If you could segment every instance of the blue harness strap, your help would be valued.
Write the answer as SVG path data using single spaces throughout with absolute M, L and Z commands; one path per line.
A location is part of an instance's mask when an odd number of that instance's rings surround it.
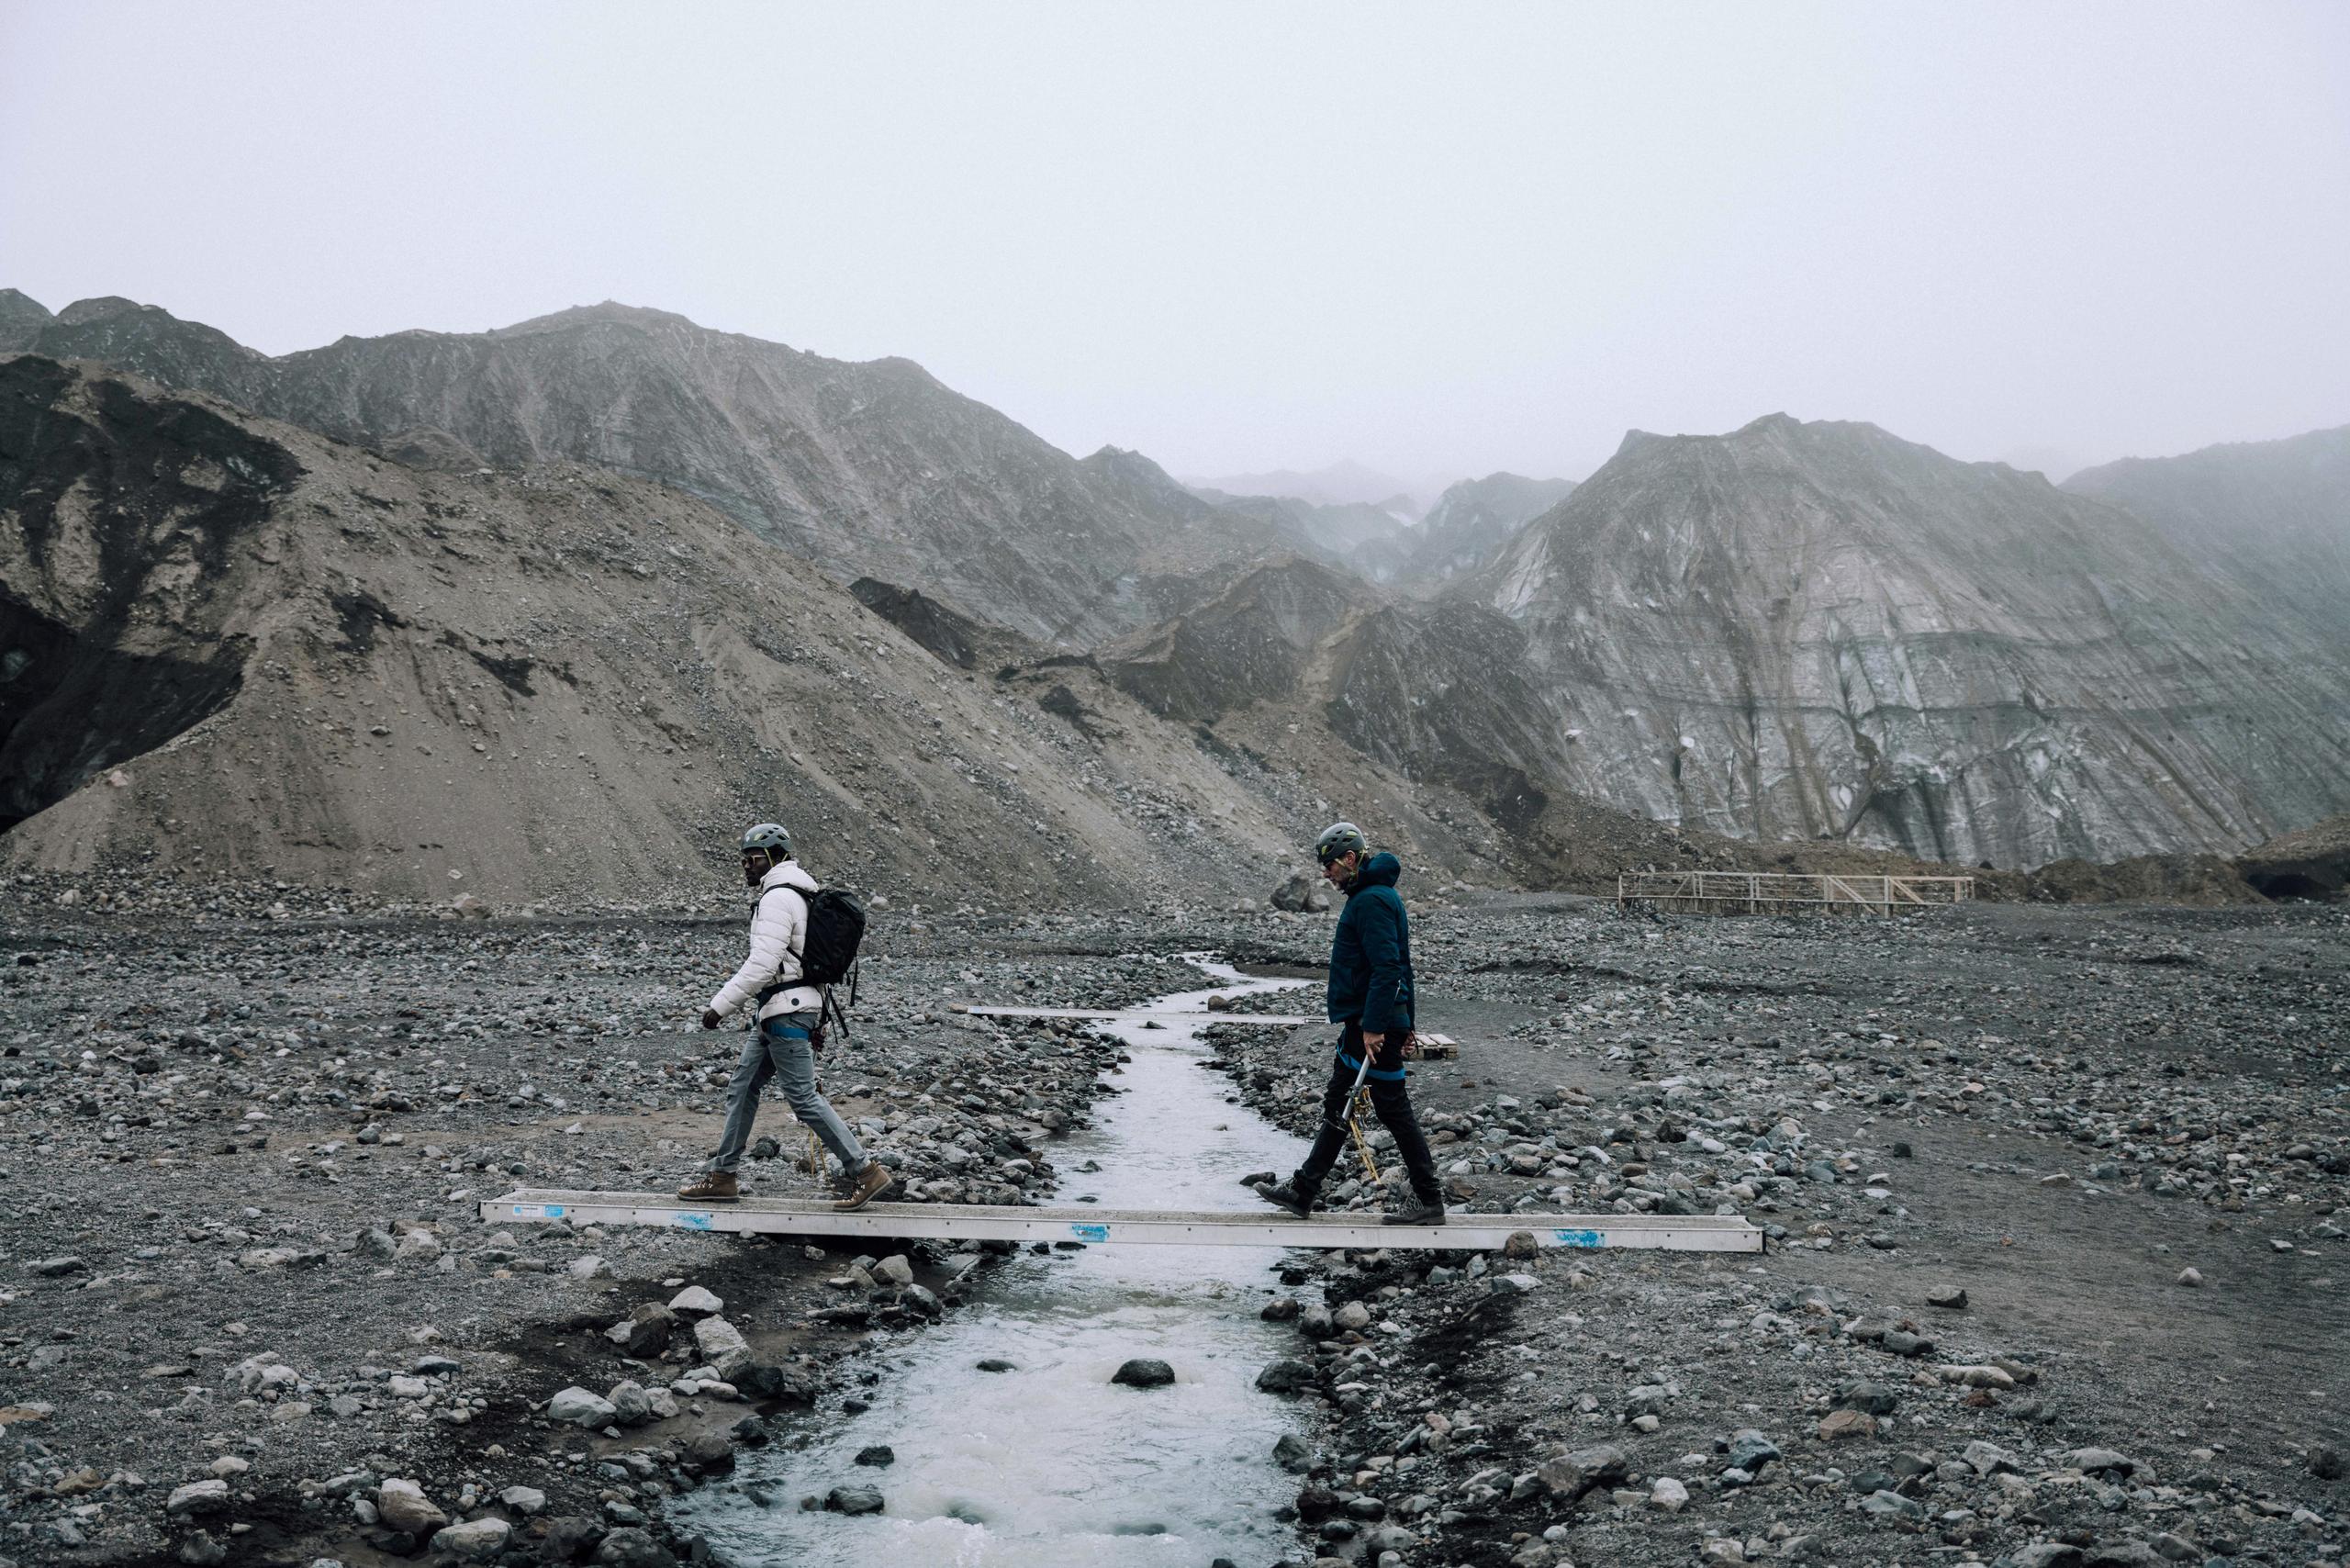
M 1402 1081 L 1408 1075 L 1404 1070 L 1382 1070 L 1373 1066 L 1365 1076 L 1371 1080 L 1385 1081 Z M 1337 1058 L 1349 1071 L 1360 1071 L 1362 1068 L 1361 1058 L 1348 1055 L 1342 1044 L 1337 1049 Z

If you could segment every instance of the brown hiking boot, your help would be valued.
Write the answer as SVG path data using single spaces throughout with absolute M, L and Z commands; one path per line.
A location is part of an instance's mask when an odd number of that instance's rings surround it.
M 835 1210 L 845 1212 L 856 1210 L 890 1185 L 895 1179 L 891 1171 L 876 1162 L 868 1161 L 847 1187 L 843 1197 L 833 1205 Z
M 730 1171 L 713 1171 L 707 1173 L 699 1179 L 678 1189 L 677 1196 L 683 1200 L 700 1203 L 730 1203 L 739 1201 L 741 1195 L 736 1175 Z

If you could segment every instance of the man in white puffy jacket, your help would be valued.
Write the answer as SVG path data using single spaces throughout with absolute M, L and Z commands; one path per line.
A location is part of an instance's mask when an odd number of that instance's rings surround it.
M 744 1005 L 756 1002 L 755 1026 L 731 1082 L 722 1139 L 701 1178 L 679 1190 L 679 1198 L 700 1203 L 734 1202 L 740 1197 L 736 1170 L 752 1135 L 760 1093 L 770 1078 L 778 1080 L 788 1104 L 840 1162 L 845 1194 L 834 1208 L 854 1211 L 891 1184 L 892 1172 L 867 1158 L 856 1137 L 817 1089 L 812 1039 L 822 1016 L 822 993 L 817 987 L 795 984 L 800 976 L 810 895 L 820 886 L 792 857 L 789 833 L 778 823 L 760 823 L 743 835 L 743 864 L 746 884 L 755 889 L 748 958 L 711 1000 L 700 1021 L 704 1029 L 715 1029 Z

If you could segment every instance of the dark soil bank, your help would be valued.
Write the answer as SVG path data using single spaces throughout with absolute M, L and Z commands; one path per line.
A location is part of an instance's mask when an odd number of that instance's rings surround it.
M 1627 921 L 1581 900 L 1415 906 L 1425 1022 L 1463 1047 L 1415 1079 L 1458 1203 L 1532 1212 L 1742 1212 L 1773 1230 L 1768 1255 L 1297 1255 L 1299 1357 L 1328 1420 L 1300 1469 L 1298 1553 L 1410 1564 L 1998 1561 L 2340 1562 L 2350 1280 L 2345 923 L 2338 911 L 1981 907 L 1901 921 Z M 664 1499 L 728 1479 L 740 1445 L 801 1440 L 880 1372 L 873 1350 L 988 1288 L 988 1251 L 909 1244 L 870 1256 L 681 1232 L 482 1226 L 475 1202 L 514 1184 L 663 1189 L 690 1172 L 709 1144 L 739 1034 L 689 1026 L 739 953 L 739 923 L 614 916 L 586 923 L 123 918 L 41 902 L 0 916 L 0 1556 L 20 1562 L 661 1562 L 698 1551 L 665 1523 Z M 1326 915 L 905 920 L 877 926 L 854 1041 L 827 1047 L 826 1087 L 918 1201 L 1011 1202 L 1050 1194 L 1055 1135 L 1083 1117 L 1115 1052 L 1065 1025 L 995 1027 L 948 1011 L 955 1002 L 1118 1004 L 1199 984 L 1177 954 L 1214 947 L 1253 966 L 1314 966 L 1326 951 Z M 1234 1094 L 1299 1127 L 1326 1064 L 1324 1031 L 1224 1028 Z M 771 1102 L 753 1191 L 814 1193 L 799 1131 Z

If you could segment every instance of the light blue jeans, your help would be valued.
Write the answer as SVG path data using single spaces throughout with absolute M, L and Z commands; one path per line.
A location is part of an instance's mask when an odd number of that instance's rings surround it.
M 867 1160 L 856 1137 L 817 1089 L 814 1053 L 808 1039 L 817 1015 L 804 1013 L 774 1015 L 761 1023 L 746 1044 L 729 1088 L 726 1119 L 721 1145 L 707 1167 L 712 1173 L 735 1171 L 751 1139 L 760 1095 L 770 1078 L 778 1082 L 784 1099 L 800 1121 L 808 1126 L 840 1162 L 845 1174 L 853 1177 L 862 1170 Z

